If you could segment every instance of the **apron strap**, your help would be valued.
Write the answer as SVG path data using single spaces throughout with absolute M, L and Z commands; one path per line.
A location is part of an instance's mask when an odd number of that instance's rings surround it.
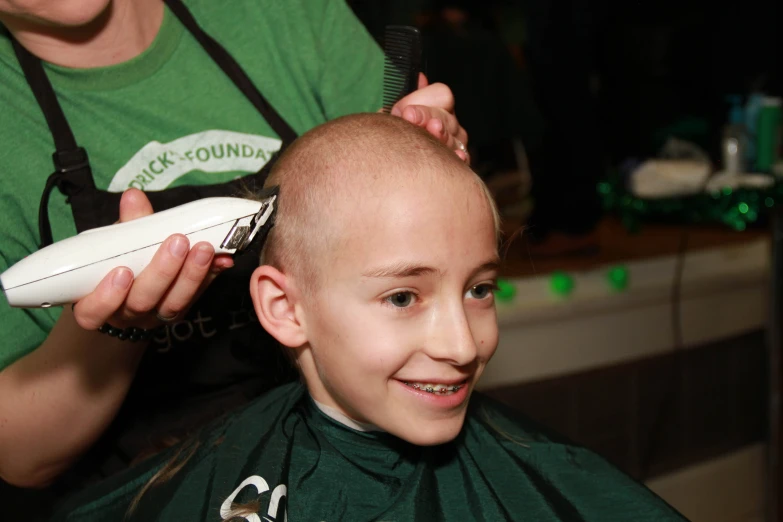
M 55 171 L 48 178 L 39 205 L 39 226 L 40 248 L 50 245 L 53 241 L 48 212 L 48 205 L 51 193 L 55 186 L 68 197 L 83 187 L 95 187 L 86 150 L 77 145 L 75 138 L 44 70 L 41 61 L 24 48 L 17 40 L 12 38 L 12 45 L 25 77 L 44 115 L 54 141 L 56 150 L 52 155 Z
M 166 4 L 210 56 L 264 117 L 281 139 L 284 145 L 290 144 L 297 138 L 297 134 L 274 109 L 252 82 L 242 68 L 224 48 L 201 28 L 181 0 L 165 0 Z
M 23 47 L 16 39 L 12 38 L 12 45 L 25 77 L 46 119 L 47 124 L 54 139 L 57 151 L 73 150 L 78 148 L 76 141 L 42 65 L 40 60 Z

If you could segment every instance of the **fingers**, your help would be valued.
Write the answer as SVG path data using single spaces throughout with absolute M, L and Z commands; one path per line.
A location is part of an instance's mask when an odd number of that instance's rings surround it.
M 133 326 L 141 328 L 151 328 L 161 325 L 158 317 L 175 319 L 188 310 L 203 291 L 222 271 L 233 266 L 233 259 L 226 255 L 215 256 L 213 245 L 206 242 L 199 243 L 191 250 L 188 238 L 181 234 L 175 234 L 166 239 L 158 249 L 148 265 L 134 280 L 134 274 L 127 268 L 118 268 L 109 273 L 93 292 L 79 301 L 74 307 L 74 318 L 81 327 L 90 330 L 98 329 L 107 322 L 118 328 Z M 120 204 L 120 222 L 127 222 L 153 213 L 152 206 L 144 193 L 131 188 L 123 194 Z
M 450 113 L 454 113 L 455 101 L 451 88 L 442 83 L 434 83 L 419 89 L 404 97 L 395 104 L 392 109 L 391 114 L 396 116 L 400 116 L 405 108 L 412 105 L 423 106 L 441 109 Z M 420 75 L 419 81 L 423 80 Z
M 233 259 L 226 255 L 215 256 L 214 248 L 210 243 L 200 242 L 188 251 L 188 242 L 186 236 L 174 235 L 167 239 L 155 255 L 152 261 L 136 279 L 122 309 L 114 316 L 119 316 L 120 321 L 146 328 L 159 323 L 159 319 L 172 320 L 182 317 L 211 282 L 224 270 L 233 266 Z
M 471 158 L 469 152 L 461 150 L 455 150 L 455 154 L 463 161 L 469 165 L 471 164 Z
M 407 120 L 407 114 L 411 111 L 416 110 L 419 114 L 413 117 L 419 121 L 418 125 L 425 127 L 429 132 L 447 146 L 453 149 L 458 149 L 457 139 L 462 144 L 466 146 L 468 137 L 466 132 L 459 124 L 455 116 L 444 111 L 430 107 L 423 107 L 417 106 L 405 108 L 404 116 Z
M 428 80 L 425 74 L 420 72 L 418 78 L 418 82 L 417 89 L 423 89 L 423 88 L 428 86 L 429 84 Z
M 229 255 L 224 254 L 215 256 L 211 270 L 211 274 L 217 275 L 226 269 L 234 266 L 233 258 Z
M 459 125 L 456 119 L 453 115 L 447 113 L 440 115 L 436 114 L 428 120 L 425 126 L 428 132 L 437 138 L 446 146 L 454 151 L 460 159 L 469 164 L 470 162 L 470 156 L 467 148 L 468 138 L 466 131 Z
M 408 106 L 399 114 L 402 118 L 416 125 L 424 127 L 437 138 L 448 145 L 448 138 L 452 135 L 464 143 L 467 139 L 467 134 L 459 124 L 455 116 L 441 109 L 423 106 Z
M 212 265 L 207 275 L 198 290 L 193 299 L 193 302 L 197 301 L 208 287 L 217 277 L 221 273 L 226 269 L 234 266 L 233 258 L 227 255 L 218 255 L 213 258 Z
M 128 296 L 124 307 L 119 315 L 122 321 L 130 322 L 153 311 L 177 278 L 184 264 L 189 252 L 189 242 L 186 236 L 178 233 L 169 237 L 159 248 L 146 268 L 138 275 Z
M 74 318 L 81 327 L 88 330 L 95 330 L 102 326 L 123 304 L 133 281 L 133 274 L 129 268 L 120 267 L 113 270 L 105 277 L 94 291 L 79 301 L 74 308 Z
M 455 151 L 458 156 L 464 161 L 469 162 L 469 155 L 467 150 L 468 136 L 465 130 L 459 124 L 455 116 L 440 109 L 431 107 L 413 106 L 409 106 L 404 109 L 402 117 L 410 122 L 423 127 L 446 146 Z
M 171 320 L 180 316 L 191 304 L 206 282 L 211 282 L 217 274 L 213 274 L 210 270 L 214 257 L 214 249 L 211 244 L 203 242 L 195 245 L 188 255 L 182 268 L 174 283 L 168 290 L 161 301 L 157 305 L 157 316 Z
M 214 279 L 224 270 L 233 266 L 233 259 L 227 255 L 215 256 L 213 246 L 207 242 L 198 243 L 191 251 L 187 251 L 187 238 L 177 235 L 169 238 L 160 248 L 150 264 L 134 281 L 132 272 L 126 268 L 117 268 L 107 275 L 96 290 L 78 302 L 74 308 L 74 318 L 81 327 L 90 330 L 95 330 L 107 322 L 116 327 L 136 326 L 142 328 L 152 328 L 160 324 L 157 316 L 174 319 L 186 312 Z M 180 258 L 178 252 L 184 239 L 186 257 Z
M 465 162 L 470 163 L 470 157 L 467 150 L 468 136 L 465 130 L 460 125 L 454 113 L 455 102 L 453 94 L 449 87 L 441 83 L 429 84 L 426 76 L 420 73 L 418 83 L 419 89 L 403 98 L 393 106 L 391 114 L 402 118 L 416 125 L 423 127 L 445 145 L 453 150 Z
M 129 189 L 123 193 L 120 203 L 120 222 L 125 222 L 152 214 L 153 210 L 151 203 L 145 194 L 141 191 L 137 189 Z

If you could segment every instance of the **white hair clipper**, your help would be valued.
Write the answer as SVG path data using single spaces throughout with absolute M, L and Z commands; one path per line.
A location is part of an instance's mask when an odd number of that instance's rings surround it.
M 136 277 L 147 266 L 162 243 L 172 234 L 179 233 L 188 237 L 191 246 L 203 241 L 211 243 L 217 254 L 236 254 L 246 249 L 256 237 L 264 238 L 273 223 L 276 206 L 277 190 L 272 195 L 259 201 L 227 197 L 202 199 L 131 221 L 89 230 L 46 247 L 21 260 L 0 275 L 0 282 L 10 306 L 25 308 L 44 308 L 75 302 L 92 292 L 109 272 L 119 266 L 129 267 Z

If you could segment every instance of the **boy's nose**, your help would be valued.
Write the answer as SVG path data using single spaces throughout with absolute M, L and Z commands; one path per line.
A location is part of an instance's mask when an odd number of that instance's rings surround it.
M 453 305 L 447 310 L 441 310 L 437 319 L 431 323 L 431 334 L 427 343 L 426 351 L 431 358 L 449 363 L 458 366 L 466 366 L 472 364 L 476 359 L 478 350 L 466 315 L 462 306 Z

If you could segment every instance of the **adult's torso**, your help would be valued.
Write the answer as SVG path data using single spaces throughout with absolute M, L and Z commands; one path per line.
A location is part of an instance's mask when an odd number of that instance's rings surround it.
M 205 195 L 198 187 L 224 184 L 261 168 L 280 147 L 281 141 L 263 117 L 167 9 L 159 34 L 149 49 L 129 62 L 108 68 L 76 70 L 48 65 L 44 67 L 77 141 L 88 151 L 96 187 L 115 193 L 133 187 L 151 192 L 192 185 L 180 203 Z M 93 451 L 105 473 L 122 467 L 158 435 L 184 432 L 293 376 L 266 333 L 259 327 L 249 302 L 247 272 L 255 261 L 246 255 L 243 269 L 232 269 L 223 274 L 183 321 L 169 326 L 153 340 L 117 422 Z M 230 7 L 205 0 L 187 2 L 198 23 L 233 55 L 267 99 L 297 133 L 342 114 L 375 109 L 379 103 L 381 64 L 379 51 L 341 1 L 257 1 L 231 2 Z M 10 47 L 6 34 L 0 37 L 0 122 L 0 137 L 7 145 L 0 153 L 0 172 L 3 177 L 0 241 L 0 270 L 9 266 L 37 248 L 37 206 L 46 177 L 51 170 L 52 138 Z M 0 352 L 0 364 L 7 364 L 42 343 L 58 316 L 58 310 L 12 310 L 1 303 L 0 317 L 9 328 L 12 350 Z M 55 191 L 48 209 L 55 241 L 77 232 L 66 198 Z M 337 66 L 347 52 L 357 58 L 339 70 Z M 226 187 L 226 195 L 238 195 L 236 184 Z M 90 473 L 95 459 L 87 459 Z

